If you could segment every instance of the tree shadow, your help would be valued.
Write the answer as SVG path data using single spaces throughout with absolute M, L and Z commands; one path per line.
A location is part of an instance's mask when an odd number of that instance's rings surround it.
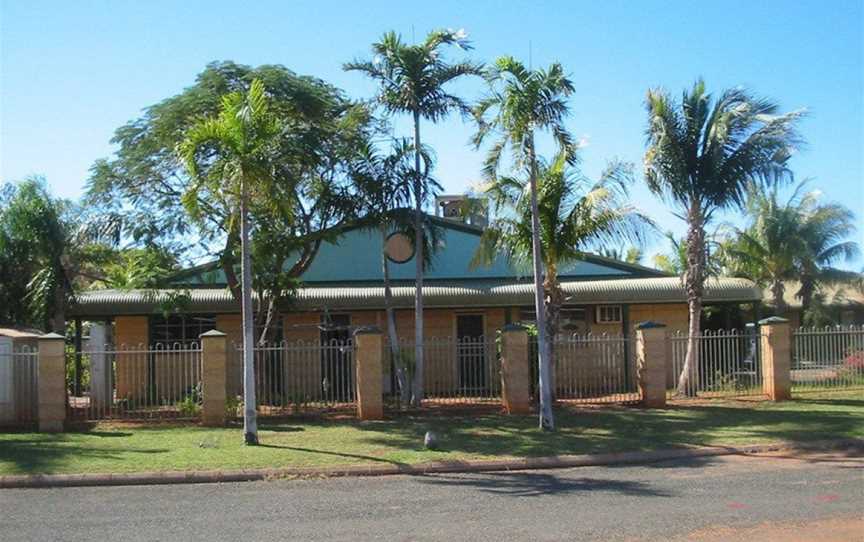
M 369 431 L 365 441 L 370 444 L 416 451 L 423 450 L 423 436 L 428 429 L 437 433 L 440 451 L 488 456 L 535 457 L 539 456 L 658 450 L 722 444 L 746 444 L 771 441 L 802 442 L 864 435 L 864 418 L 852 410 L 813 410 L 809 404 L 792 401 L 779 408 L 765 408 L 758 404 L 747 406 L 710 405 L 676 406 L 662 410 L 628 408 L 602 409 L 559 408 L 556 412 L 558 430 L 551 433 L 538 431 L 534 417 L 525 416 L 484 415 L 469 417 L 404 417 L 369 425 L 355 424 L 358 429 Z M 687 464 L 694 467 L 710 462 L 711 458 L 697 458 Z M 828 401 L 832 407 L 844 405 Z
M 341 457 L 354 460 L 358 459 L 368 461 L 385 463 L 400 466 L 405 466 L 405 463 L 400 462 L 378 457 L 366 455 L 343 452 L 336 452 L 295 446 L 279 445 L 260 443 L 258 447 L 264 448 L 289 450 L 313 454 Z
M 529 472 L 502 472 L 461 475 L 426 475 L 420 478 L 421 483 L 433 485 L 444 485 L 452 487 L 469 487 L 485 493 L 515 497 L 536 497 L 548 495 L 558 495 L 585 492 L 611 492 L 633 496 L 672 497 L 672 493 L 652 486 L 643 482 L 581 477 L 577 478 L 569 478 L 546 472 Z
M 49 442 L 44 439 L 29 439 L 27 440 L 12 440 L 4 441 L 0 447 L 0 464 L 8 463 L 15 466 L 10 470 L 24 474 L 56 472 L 58 466 L 67 465 L 70 458 L 110 460 L 122 461 L 125 454 L 142 454 L 146 455 L 168 453 L 169 449 L 153 448 L 106 448 L 54 442 Z

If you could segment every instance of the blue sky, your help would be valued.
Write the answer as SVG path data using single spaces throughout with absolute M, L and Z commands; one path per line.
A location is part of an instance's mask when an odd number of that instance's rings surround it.
M 183 89 L 210 60 L 232 60 L 247 64 L 280 63 L 297 72 L 325 78 L 356 98 L 371 96 L 375 88 L 358 74 L 341 71 L 342 62 L 369 55 L 369 44 L 389 28 L 419 39 L 431 28 L 465 28 L 475 45 L 471 58 L 486 61 L 507 53 L 528 60 L 529 42 L 534 66 L 561 61 L 576 84 L 569 129 L 585 142 L 582 169 L 595 178 L 609 159 L 618 158 L 640 164 L 644 146 L 644 96 L 647 88 L 661 85 L 677 94 L 700 74 L 714 91 L 740 84 L 779 101 L 784 110 L 806 107 L 811 112 L 800 128 L 809 145 L 792 163 L 798 179 L 812 177 L 811 187 L 822 191 L 826 200 L 839 200 L 858 213 L 860 243 L 864 227 L 864 1 L 777 1 L 743 2 L 605 1 L 601 2 L 441 1 L 409 4 L 402 2 L 262 2 L 248 3 L 208 1 L 0 1 L 0 179 L 11 182 L 32 174 L 44 174 L 57 195 L 79 197 L 93 161 L 112 153 L 109 139 L 116 128 L 139 115 L 141 109 Z M 436 174 L 448 192 L 461 192 L 478 180 L 482 156 L 466 144 L 473 129 L 455 117 L 435 126 L 424 125 L 424 139 L 435 148 L 439 161 Z M 639 178 L 632 200 L 667 229 L 683 232 L 683 225 L 643 187 Z M 477 82 L 456 87 L 468 98 L 478 97 L 483 87 Z M 406 122 L 396 122 L 397 132 L 409 136 Z M 647 251 L 663 250 L 662 239 Z M 860 258 L 849 267 L 861 268 Z

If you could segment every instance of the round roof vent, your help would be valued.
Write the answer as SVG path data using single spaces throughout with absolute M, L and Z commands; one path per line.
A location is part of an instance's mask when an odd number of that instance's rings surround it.
M 408 236 L 402 232 L 394 232 L 388 236 L 385 242 L 385 253 L 389 260 L 395 263 L 404 263 L 410 260 L 414 254 L 413 246 Z

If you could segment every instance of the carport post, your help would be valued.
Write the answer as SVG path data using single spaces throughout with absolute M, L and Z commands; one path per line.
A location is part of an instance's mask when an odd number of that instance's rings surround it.
M 54 333 L 50 333 L 39 337 L 38 342 L 38 428 L 40 432 L 63 432 L 66 414 L 65 349 L 64 337 Z

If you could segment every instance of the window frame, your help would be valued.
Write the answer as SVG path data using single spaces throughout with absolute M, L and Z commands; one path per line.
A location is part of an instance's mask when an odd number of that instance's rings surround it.
M 597 305 L 595 312 L 595 323 L 603 325 L 608 324 L 621 324 L 623 321 L 623 307 L 619 304 L 606 304 L 602 305 Z M 605 319 L 603 316 L 604 309 L 609 310 L 611 309 L 617 311 L 617 317 L 613 319 Z
M 148 333 L 151 345 L 171 346 L 177 344 L 186 346 L 200 342 L 200 334 L 216 329 L 216 315 L 210 314 L 174 314 L 167 317 L 159 315 L 151 315 L 148 320 Z M 179 330 L 179 337 L 176 336 L 176 330 Z M 159 333 L 164 338 L 158 338 Z M 172 329 L 175 333 L 168 333 Z M 201 322 L 206 319 L 210 322 Z

